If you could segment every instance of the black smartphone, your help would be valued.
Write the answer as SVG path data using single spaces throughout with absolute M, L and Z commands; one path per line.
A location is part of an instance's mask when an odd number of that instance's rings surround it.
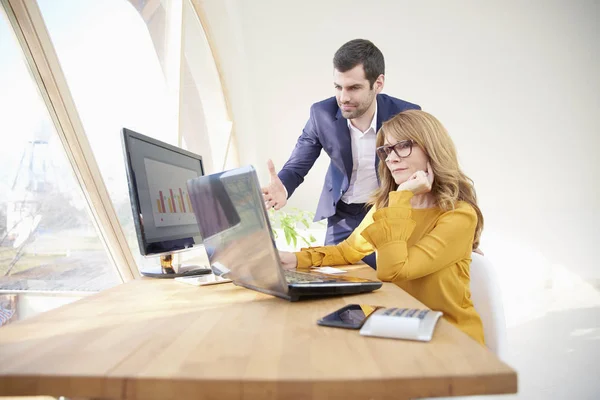
M 366 320 L 373 312 L 382 307 L 362 304 L 350 304 L 332 313 L 325 316 L 317 321 L 318 325 L 351 329 L 360 329 Z

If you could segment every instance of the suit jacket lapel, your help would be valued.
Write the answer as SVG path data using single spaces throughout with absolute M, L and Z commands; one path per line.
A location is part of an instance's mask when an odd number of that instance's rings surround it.
M 349 184 L 353 167 L 352 151 L 350 134 L 347 120 L 343 117 L 339 108 L 336 115 L 336 130 L 338 141 L 340 148 L 340 153 L 342 157 L 343 164 L 346 171 L 348 185 Z

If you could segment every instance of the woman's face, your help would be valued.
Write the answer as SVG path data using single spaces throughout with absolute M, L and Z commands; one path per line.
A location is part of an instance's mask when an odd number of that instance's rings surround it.
M 406 181 L 416 172 L 420 170 L 427 172 L 427 162 L 429 161 L 428 157 L 425 153 L 416 143 L 412 143 L 409 141 L 399 141 L 391 136 L 386 135 L 385 139 L 384 146 L 396 145 L 394 149 L 396 151 L 389 151 L 385 162 L 395 181 L 398 185 Z M 410 154 L 405 157 L 400 157 L 399 155 Z

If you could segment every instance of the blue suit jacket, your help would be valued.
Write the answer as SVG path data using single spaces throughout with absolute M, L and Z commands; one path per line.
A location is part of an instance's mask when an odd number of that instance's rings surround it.
M 290 157 L 278 175 L 288 192 L 288 197 L 292 195 L 295 189 L 303 182 L 304 178 L 314 164 L 323 148 L 330 158 L 330 164 L 325 179 L 321 195 L 315 215 L 315 221 L 330 217 L 336 213 L 336 206 L 349 186 L 353 165 L 350 135 L 346 119 L 341 115 L 335 96 L 317 103 L 313 104 L 310 110 L 310 117 Z M 376 98 L 378 107 L 377 118 L 377 128 L 378 132 L 383 123 L 400 112 L 410 109 L 420 109 L 420 106 L 380 93 Z M 376 157 L 376 168 L 379 161 Z

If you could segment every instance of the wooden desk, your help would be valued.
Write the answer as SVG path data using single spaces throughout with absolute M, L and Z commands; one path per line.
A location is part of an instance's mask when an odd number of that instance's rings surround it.
M 403 398 L 478 394 L 515 393 L 517 388 L 517 374 L 487 350 L 445 321 L 440 319 L 432 342 L 424 343 L 360 336 L 357 331 L 316 326 L 316 319 L 346 304 L 359 303 L 387 306 L 413 307 L 422 305 L 396 286 L 388 283 L 374 293 L 292 303 L 227 283 L 214 286 L 197 287 L 168 280 L 140 279 L 111 289 L 37 316 L 0 329 L 0 395 L 47 395 L 92 398 L 160 400 L 169 399 L 311 398 L 326 399 L 333 396 L 345 399 Z M 374 272 L 368 267 L 354 268 L 350 274 L 374 278 Z

